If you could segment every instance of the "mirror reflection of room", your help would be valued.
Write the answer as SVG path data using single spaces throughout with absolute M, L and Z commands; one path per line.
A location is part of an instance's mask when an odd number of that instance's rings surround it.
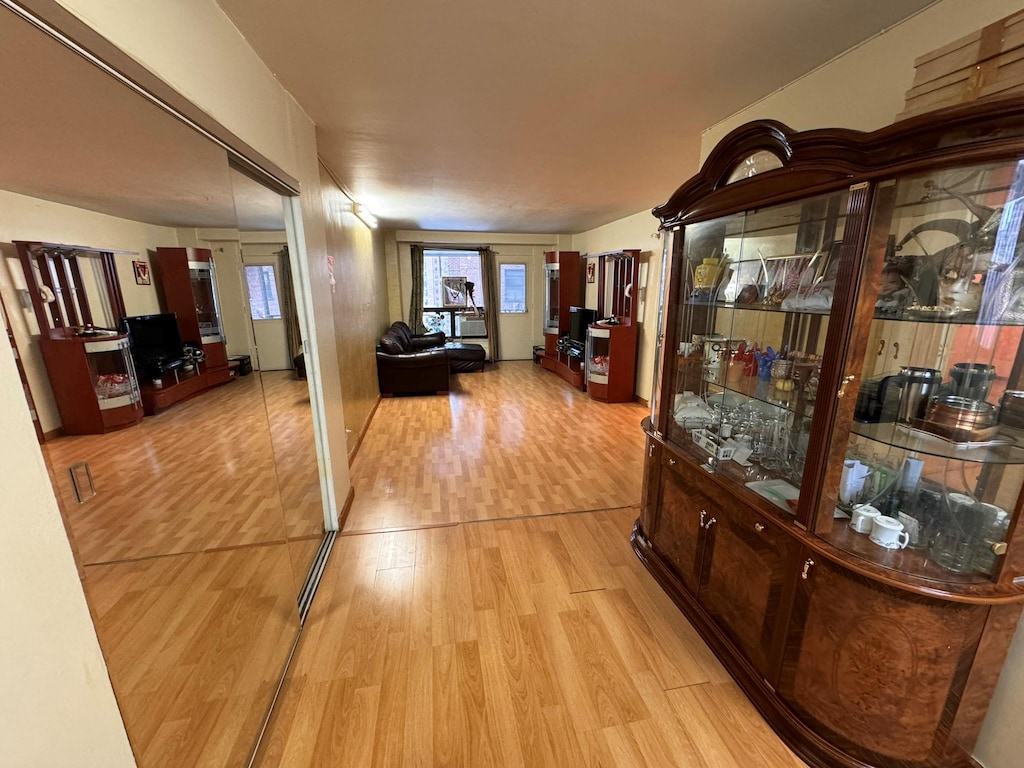
M 42 115 L 75 114 L 79 120 L 8 120 L 0 132 L 9 160 L 0 171 L 0 304 L 24 389 L 121 712 L 139 765 L 180 764 L 241 765 L 251 752 L 299 627 L 297 597 L 324 531 L 322 495 L 289 256 L 282 195 L 231 169 L 224 151 L 37 30 L 7 17 L 0 29 L 5 102 L 30 105 Z M 247 265 L 265 275 L 262 307 L 253 307 L 245 278 Z M 173 723 L 182 746 L 169 750 L 164 723 Z

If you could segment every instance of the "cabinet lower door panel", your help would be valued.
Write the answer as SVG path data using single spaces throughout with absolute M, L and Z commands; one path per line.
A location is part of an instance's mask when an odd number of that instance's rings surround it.
M 795 571 L 794 562 L 790 554 L 797 549 L 791 537 L 779 534 L 775 528 L 764 524 L 756 513 L 732 504 L 719 506 L 705 546 L 699 599 L 703 607 L 715 618 L 764 677 L 773 682 L 772 658 L 776 659 L 782 638 L 779 634 L 781 609 L 788 603 L 785 594 Z
M 696 596 L 699 585 L 699 576 L 702 541 L 702 512 L 706 518 L 712 506 L 709 498 L 698 490 L 689 473 L 682 474 L 678 466 L 663 465 L 659 491 L 660 501 L 651 540 L 654 549 L 665 558 L 690 592 Z
M 982 606 L 934 601 L 869 581 L 818 556 L 809 573 L 809 578 L 798 582 L 778 693 L 810 727 L 848 753 L 876 765 L 901 766 L 939 761 L 989 608 Z

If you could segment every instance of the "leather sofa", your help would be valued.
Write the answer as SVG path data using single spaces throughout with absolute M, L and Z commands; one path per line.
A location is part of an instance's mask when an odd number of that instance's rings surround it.
M 446 342 L 444 333 L 414 334 L 404 322 L 399 321 L 392 324 L 382 336 L 377 348 L 378 375 L 381 394 L 386 395 L 425 392 L 446 392 L 449 388 L 448 374 L 483 370 L 486 354 L 480 344 Z M 446 375 L 440 373 L 444 366 Z

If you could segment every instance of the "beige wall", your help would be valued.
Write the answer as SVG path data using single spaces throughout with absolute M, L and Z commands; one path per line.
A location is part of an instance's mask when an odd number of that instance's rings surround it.
M 136 285 L 131 261 L 137 259 L 150 261 L 148 252 L 159 246 L 174 246 L 178 244 L 176 230 L 97 213 L 0 190 L 0 255 L 0 288 L 24 365 L 43 431 L 50 432 L 60 427 L 60 420 L 39 349 L 35 316 L 20 290 L 25 287 L 23 272 L 12 241 L 17 240 L 53 242 L 82 245 L 103 249 L 132 251 L 138 255 L 119 254 L 115 261 L 128 315 L 156 313 L 161 311 L 155 282 L 149 286 Z
M 326 219 L 328 252 L 334 257 L 335 287 L 331 290 L 338 360 L 341 366 L 341 380 L 346 424 L 349 430 L 347 451 L 352 454 L 368 424 L 379 398 L 375 352 L 377 338 L 388 324 L 388 291 L 384 251 L 384 237 L 380 230 L 368 228 L 351 210 L 351 202 L 337 187 L 326 172 L 321 170 L 321 188 Z
M 658 222 L 648 210 L 616 221 L 599 228 L 575 235 L 572 239 L 572 249 L 585 253 L 599 253 L 618 250 L 637 249 L 641 251 L 641 294 L 643 314 L 637 314 L 640 324 L 638 342 L 637 377 L 635 391 L 637 396 L 646 400 L 650 400 L 653 381 L 657 329 L 659 281 L 662 257 L 662 240 L 654 237 L 658 230 Z M 588 291 L 588 306 L 597 307 L 596 290 Z M 666 190 L 666 200 L 670 191 Z

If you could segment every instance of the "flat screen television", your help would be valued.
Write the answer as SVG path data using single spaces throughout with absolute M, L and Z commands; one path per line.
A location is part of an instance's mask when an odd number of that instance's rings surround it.
M 576 342 L 585 343 L 586 339 L 587 327 L 596 321 L 596 310 L 573 306 L 569 308 L 569 336 L 571 340 Z
M 122 319 L 122 330 L 129 335 L 131 348 L 138 374 L 143 377 L 156 375 L 164 364 L 182 359 L 182 345 L 175 314 L 167 313 L 138 316 L 130 316 Z

